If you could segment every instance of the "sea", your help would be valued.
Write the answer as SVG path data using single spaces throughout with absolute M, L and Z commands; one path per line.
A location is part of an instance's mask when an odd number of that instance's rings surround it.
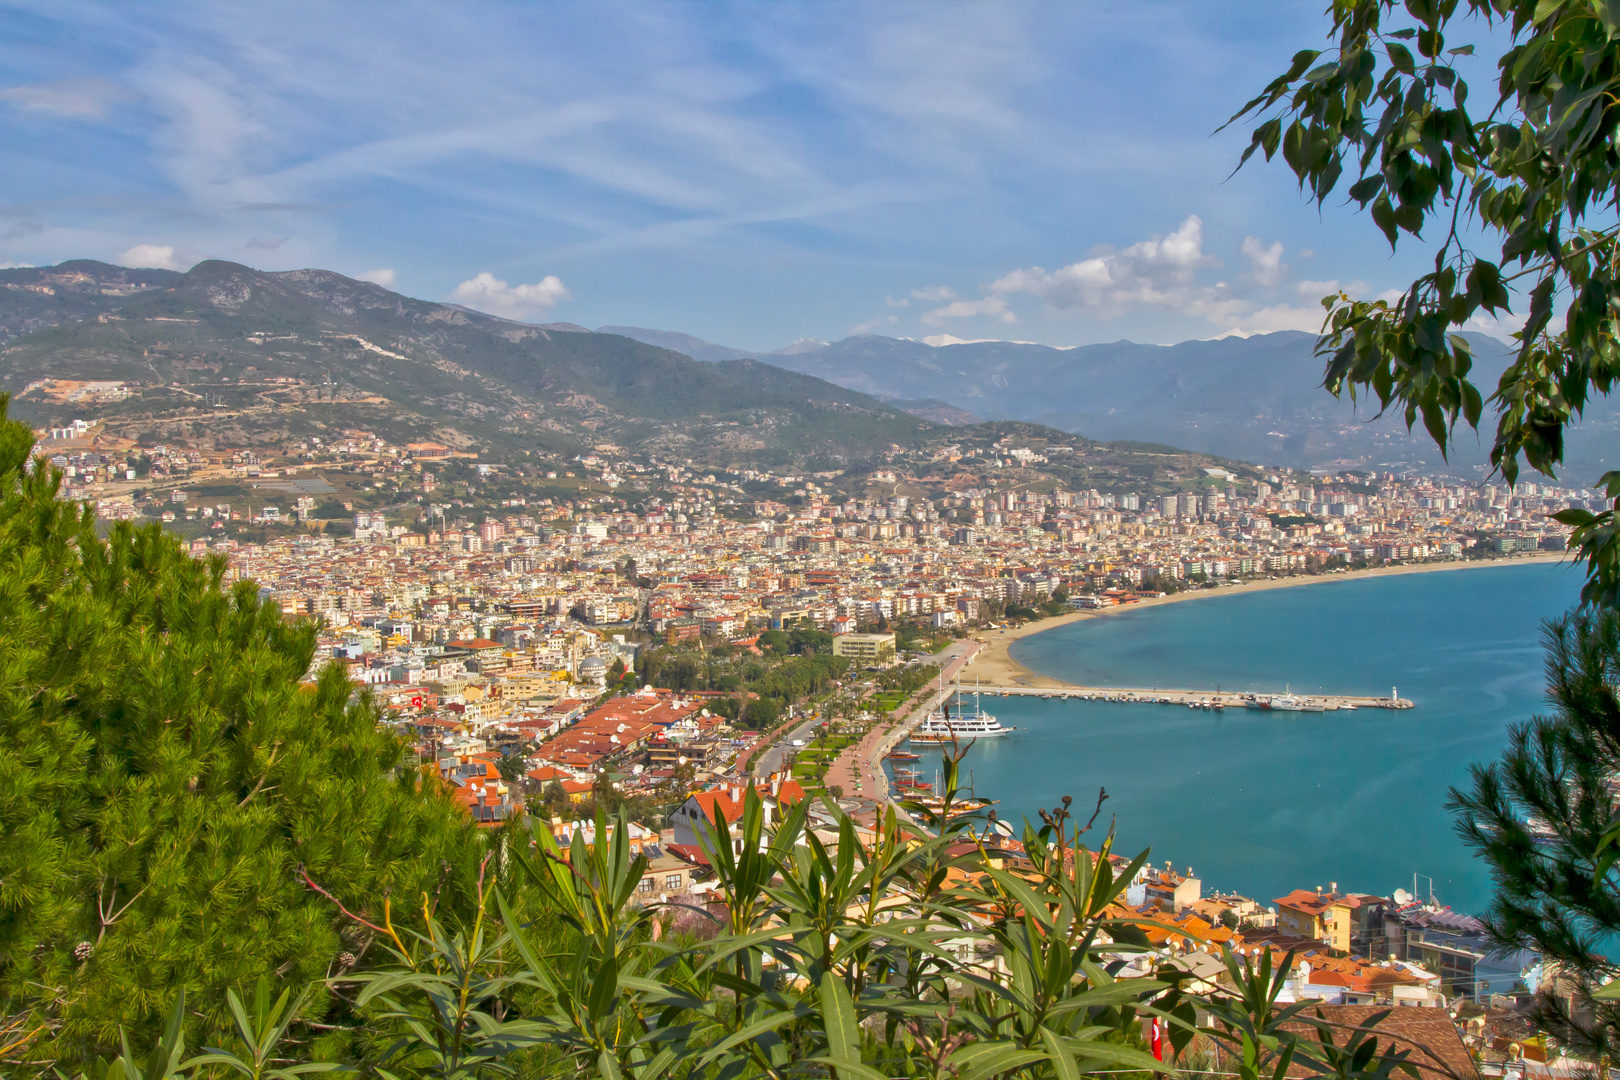
M 1019 698 L 984 698 L 981 705 L 1017 731 L 973 746 L 963 767 L 979 795 L 996 799 L 1003 819 L 1033 821 L 1069 794 L 1082 821 L 1107 791 L 1091 846 L 1112 826 L 1121 854 L 1150 849 L 1153 862 L 1195 872 L 1205 891 L 1237 892 L 1268 903 L 1296 888 L 1328 888 L 1387 895 L 1400 887 L 1464 911 L 1482 911 L 1490 899 L 1489 873 L 1458 837 L 1445 804 L 1449 788 L 1470 784 L 1470 766 L 1494 760 L 1506 745 L 1508 728 L 1545 709 L 1542 623 L 1578 601 L 1581 569 L 1567 564 L 1530 563 L 1405 575 L 1360 577 L 1162 605 L 1069 624 L 1016 642 L 1012 657 L 1040 674 L 1085 685 L 1387 695 L 1393 688 L 1415 708 L 1305 713 Z M 926 779 L 937 771 L 936 751 L 926 749 L 917 767 Z

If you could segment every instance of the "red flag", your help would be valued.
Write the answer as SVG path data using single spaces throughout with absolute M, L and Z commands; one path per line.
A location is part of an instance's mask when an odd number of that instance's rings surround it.
M 1162 1035 L 1162 1021 L 1156 1016 L 1152 1021 L 1151 1036 L 1151 1047 L 1154 1057 L 1161 1062 L 1164 1060 Z
M 411 704 L 414 707 L 421 707 L 423 703 L 423 699 L 420 695 L 412 697 Z

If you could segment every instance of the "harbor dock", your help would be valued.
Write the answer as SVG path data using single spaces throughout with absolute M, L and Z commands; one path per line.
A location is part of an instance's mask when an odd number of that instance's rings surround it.
M 1397 696 L 1394 687 L 1389 697 L 1318 694 L 1271 693 L 1247 691 L 1197 690 L 1071 686 L 1057 687 L 996 686 L 984 685 L 972 686 L 956 683 L 947 692 L 954 695 L 1013 696 L 1060 700 L 1080 700 L 1181 705 L 1193 708 L 1217 709 L 1234 708 L 1299 712 L 1324 712 L 1367 708 L 1390 709 L 1411 709 L 1414 702 Z

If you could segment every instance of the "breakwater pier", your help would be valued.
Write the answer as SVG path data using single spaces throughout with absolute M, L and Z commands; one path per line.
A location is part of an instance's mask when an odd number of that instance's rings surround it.
M 1414 707 L 1413 701 L 1399 697 L 1394 687 L 1388 697 L 1327 694 L 1295 694 L 1289 691 L 1278 693 L 1240 691 L 1070 686 L 1056 687 L 998 686 L 984 685 L 970 686 L 956 683 L 947 692 L 954 696 L 979 695 L 995 697 L 1029 697 L 1058 700 L 1080 700 L 1179 705 L 1200 709 L 1242 708 L 1286 712 L 1306 712 L 1351 711 L 1363 708 L 1408 709 Z

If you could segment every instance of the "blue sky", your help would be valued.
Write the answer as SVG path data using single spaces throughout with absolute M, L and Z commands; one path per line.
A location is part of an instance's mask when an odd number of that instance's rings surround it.
M 1082 2 L 1010 4 L 670 3 L 88 3 L 0 3 L 0 122 L 7 151 L 0 175 L 0 263 L 46 264 L 77 256 L 182 268 L 212 256 L 273 270 L 315 266 L 373 278 L 411 296 L 462 302 L 514 318 L 666 328 L 761 352 L 805 336 L 833 340 L 860 331 L 912 337 L 1001 338 L 1067 345 L 1126 338 L 1155 342 L 1316 325 L 1326 282 L 1374 295 L 1421 273 L 1421 251 L 1390 252 L 1371 223 L 1335 201 L 1321 213 L 1301 197 L 1285 167 L 1251 165 L 1228 181 L 1247 135 L 1212 132 L 1302 47 L 1323 42 L 1322 3 Z

